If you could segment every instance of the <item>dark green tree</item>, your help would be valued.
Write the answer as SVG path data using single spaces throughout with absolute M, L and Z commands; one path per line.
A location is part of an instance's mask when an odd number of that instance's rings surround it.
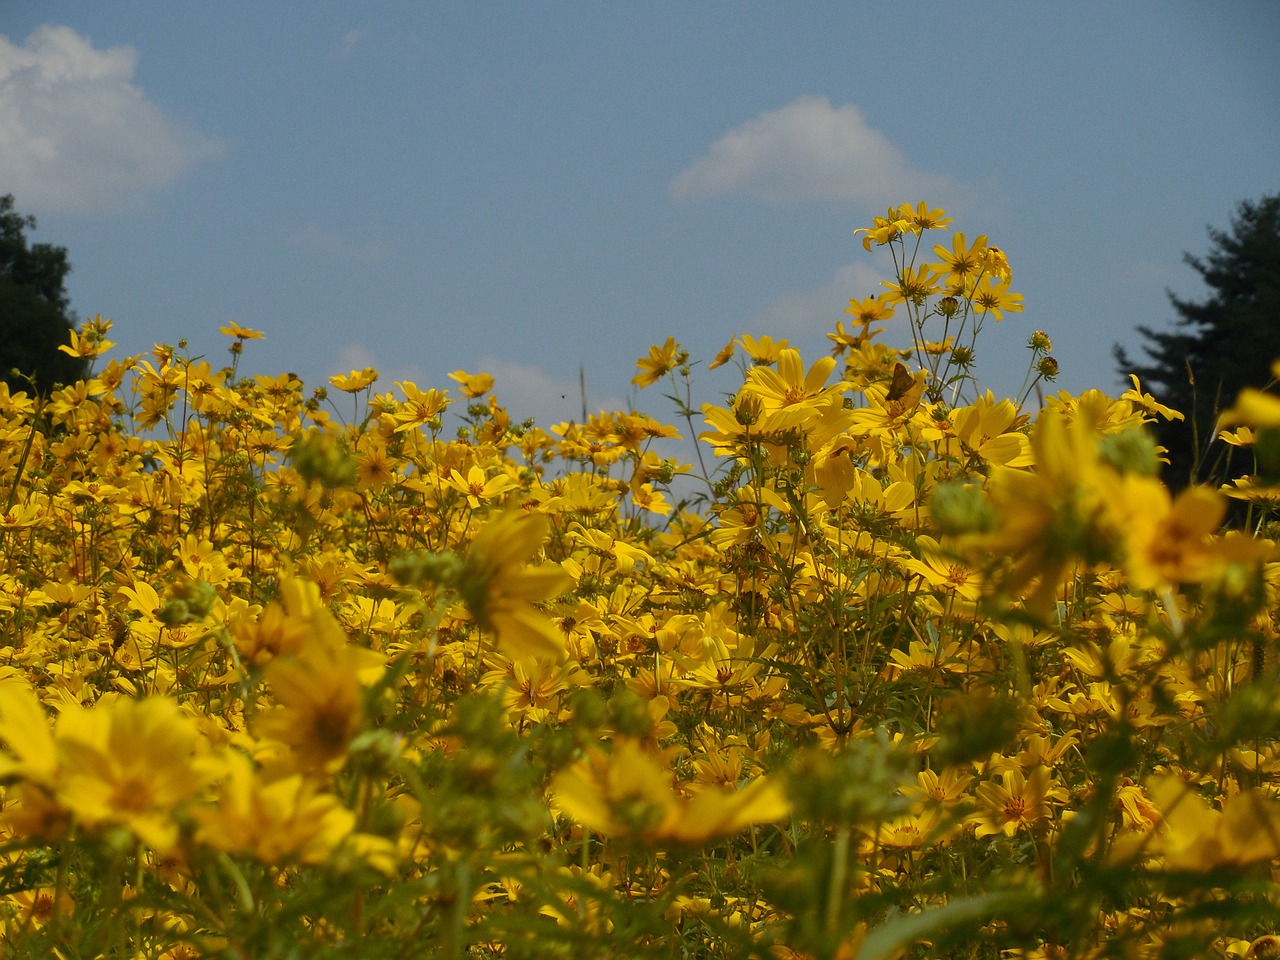
M 33 382 L 37 392 L 46 393 L 56 384 L 72 383 L 82 378 L 86 371 L 86 362 L 58 350 L 59 346 L 68 343 L 68 333 L 75 325 L 63 284 L 70 268 L 65 248 L 42 243 L 28 245 L 26 230 L 36 228 L 36 218 L 15 213 L 13 195 L 0 196 L 0 377 L 14 390 L 31 391 Z
M 1160 402 L 1185 414 L 1186 421 L 1162 422 L 1155 427 L 1158 441 L 1169 450 L 1164 479 L 1175 490 L 1194 482 L 1220 483 L 1251 471 L 1251 463 L 1229 463 L 1230 446 L 1216 440 L 1215 424 L 1220 413 L 1231 406 L 1242 386 L 1265 387 L 1272 383 L 1271 363 L 1280 357 L 1280 195 L 1271 195 L 1255 203 L 1241 202 L 1227 232 L 1208 228 L 1212 247 L 1203 259 L 1186 253 L 1183 260 L 1198 273 L 1211 293 L 1203 300 L 1186 300 L 1167 294 L 1178 316 L 1172 329 L 1162 332 L 1140 325 L 1149 364 L 1135 364 L 1118 344 L 1113 351 L 1123 377 L 1133 372 Z

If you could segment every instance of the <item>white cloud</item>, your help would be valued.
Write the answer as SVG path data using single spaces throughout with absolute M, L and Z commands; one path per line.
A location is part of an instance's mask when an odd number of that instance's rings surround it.
M 902 152 L 868 124 L 859 109 L 851 103 L 837 108 L 825 97 L 801 97 L 785 107 L 763 113 L 719 138 L 692 166 L 680 173 L 670 185 L 671 196 L 681 198 L 743 191 L 771 202 L 819 201 L 857 204 L 879 209 L 895 203 L 935 198 L 956 189 L 948 177 L 912 169 Z
M 341 39 L 335 57 L 338 59 L 345 59 L 349 57 L 354 48 L 364 40 L 366 32 L 362 29 L 351 29 L 346 32 Z
M 340 352 L 334 368 L 334 375 L 345 375 L 352 371 L 357 371 L 369 368 L 377 369 L 378 365 L 374 355 L 364 344 L 352 343 L 344 346 Z
M 795 335 L 804 333 L 834 331 L 837 321 L 852 319 L 843 312 L 853 298 L 863 299 L 884 292 L 881 283 L 889 274 L 867 263 L 859 262 L 842 267 L 830 281 L 815 289 L 789 292 L 782 295 L 753 319 L 760 329 L 774 335 Z
M 336 375 L 346 375 L 351 372 L 371 368 L 379 373 L 374 388 L 375 393 L 397 393 L 394 384 L 401 381 L 409 381 L 424 389 L 434 388 L 441 389 L 447 385 L 435 381 L 418 363 L 382 364 L 377 356 L 365 343 L 353 342 L 343 346 L 331 364 L 326 378 Z
M 332 231 L 314 224 L 309 224 L 291 233 L 289 240 L 296 245 L 317 250 L 340 259 L 361 262 L 369 262 L 384 259 L 389 255 L 390 251 L 387 245 L 379 240 L 363 242 L 354 242 Z
M 582 421 L 583 398 L 578 377 L 560 378 L 554 377 L 535 365 L 485 356 L 481 357 L 472 373 L 487 372 L 495 377 L 494 390 L 501 404 L 505 406 L 514 422 L 532 417 L 540 428 L 548 430 L 552 425 L 570 420 Z M 588 381 L 586 393 L 587 412 L 593 414 L 603 410 L 624 410 L 628 407 L 622 399 L 614 396 L 594 396 Z
M 166 187 L 196 161 L 217 153 L 219 146 L 212 138 L 175 126 L 132 82 L 138 53 L 127 46 L 96 50 L 89 39 L 64 26 L 46 25 L 34 31 L 20 47 L 0 34 L 0 169 L 5 173 L 4 191 L 13 193 L 22 210 L 76 212 L 112 209 L 124 195 Z

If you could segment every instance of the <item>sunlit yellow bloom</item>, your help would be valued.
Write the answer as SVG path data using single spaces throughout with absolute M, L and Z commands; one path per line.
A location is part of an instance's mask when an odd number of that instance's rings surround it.
M 241 340 L 247 340 L 260 339 L 264 338 L 264 334 L 258 331 L 243 327 L 233 322 L 228 322 L 227 324 L 219 327 L 218 332 L 224 335 Z
M 901 204 L 897 209 L 897 215 L 910 223 L 913 232 L 917 233 L 926 229 L 942 229 L 949 225 L 952 221 L 941 208 L 932 208 L 924 201 L 919 201 L 914 208 L 908 203 Z
M 984 463 L 1018 467 L 1028 466 L 1032 461 L 1029 440 L 1018 428 L 1026 421 L 1011 400 L 1004 399 L 997 402 L 991 392 L 987 391 L 971 405 L 954 411 L 951 418 L 956 435 L 967 450 L 981 459 Z
M 348 375 L 335 375 L 330 378 L 329 383 L 339 390 L 349 393 L 357 393 L 372 385 L 379 377 L 378 371 L 367 367 L 360 370 L 352 370 Z
M 984 256 L 984 270 L 990 276 L 1008 282 L 1011 278 L 1011 273 L 1007 257 L 1000 248 L 992 245 L 987 247 Z
M 798 351 L 788 348 L 780 352 L 776 370 L 763 366 L 751 370 L 742 389 L 744 393 L 760 399 L 763 413 L 759 429 L 767 433 L 798 426 L 817 416 L 823 403 L 832 402 L 851 387 L 847 382 L 840 382 L 827 386 L 826 382 L 837 361 L 831 357 L 824 357 L 815 362 L 806 374 Z
M 1009 281 L 998 279 L 989 274 L 982 277 L 971 296 L 974 310 L 980 313 L 991 313 L 997 322 L 1003 320 L 1003 311 L 1018 312 L 1023 311 L 1022 295 L 1009 291 Z
M 52 887 L 38 887 L 10 894 L 4 899 L 18 909 L 17 925 L 21 928 L 41 929 L 57 916 L 60 921 L 70 917 L 74 911 L 75 903 L 69 891 Z
M 845 312 L 852 315 L 857 322 L 865 326 L 877 322 L 887 320 L 894 316 L 896 310 L 880 297 L 870 297 L 863 299 L 850 299 L 849 306 L 845 308 Z
M 533 606 L 534 602 L 551 598 L 571 585 L 571 577 L 557 564 L 530 565 L 529 561 L 540 551 L 548 529 L 547 519 L 543 515 L 512 512 L 489 521 L 475 537 L 465 559 L 459 579 L 459 591 L 469 610 L 481 628 L 496 634 L 498 648 L 514 658 L 532 655 L 559 657 L 565 653 L 564 639 L 549 618 Z
M 632 492 L 632 498 L 637 507 L 647 512 L 662 516 L 666 516 L 670 514 L 673 508 L 662 492 L 655 490 L 651 483 L 645 483 Z
M 317 781 L 296 774 L 265 783 L 245 758 L 238 757 L 229 766 L 228 775 L 220 785 L 216 805 L 193 810 L 193 815 L 199 825 L 195 838 L 214 849 L 236 854 L 246 854 L 268 865 L 323 864 L 354 830 L 357 818 L 332 795 L 319 792 Z
M 0 531 L 26 528 L 38 524 L 45 516 L 45 512 L 36 502 L 25 504 L 17 504 L 6 512 L 0 515 Z
M 972 544 L 987 555 L 1011 557 L 1014 565 L 1003 581 L 1006 589 L 1016 594 L 1038 577 L 1040 581 L 1036 594 L 1027 600 L 1029 608 L 1043 615 L 1049 611 L 1069 565 L 1083 554 L 1099 558 L 1118 546 L 1118 532 L 1104 524 L 1104 504 L 1109 500 L 1118 477 L 1098 463 L 1095 431 L 1083 418 L 1069 422 L 1057 409 L 1044 409 L 1036 421 L 1031 440 L 1034 468 L 1029 471 L 993 465 L 988 482 L 988 497 L 998 525 L 994 532 L 969 538 Z
M 930 296 L 941 291 L 939 275 L 928 265 L 923 265 L 918 268 L 909 266 L 904 267 L 897 282 L 886 281 L 881 284 L 890 291 L 883 295 L 887 304 L 910 302 L 917 305 L 922 303 Z
M 308 644 L 299 655 L 273 658 L 266 667 L 265 675 L 275 706 L 258 716 L 254 729 L 258 735 L 287 745 L 298 770 L 336 769 L 345 759 L 349 744 L 363 726 L 362 688 L 358 674 L 368 664 L 370 652 L 345 645 L 335 649 L 323 644 Z
M 1219 491 L 1200 486 L 1188 486 L 1174 499 L 1164 485 L 1153 478 L 1136 475 L 1125 475 L 1107 505 L 1125 544 L 1124 567 L 1130 583 L 1138 589 L 1159 589 L 1176 584 L 1201 582 L 1218 573 L 1227 562 L 1259 562 L 1271 552 L 1267 544 L 1251 540 L 1244 543 L 1214 538 L 1226 513 L 1227 501 Z
M 459 471 L 454 470 L 443 480 L 443 484 L 462 493 L 466 498 L 470 507 L 474 510 L 484 504 L 496 501 L 517 487 L 515 481 L 505 474 L 497 474 L 489 478 L 478 465 L 472 465 L 464 478 Z
M 930 806 L 947 807 L 954 805 L 965 796 L 972 776 L 955 768 L 947 767 L 940 774 L 932 770 L 921 770 L 917 775 L 917 784 L 904 787 L 904 793 L 916 801 Z
M 162 853 L 177 841 L 178 825 L 172 816 L 178 806 L 202 789 L 212 770 L 196 759 L 198 733 L 193 722 L 169 698 L 153 697 L 142 700 L 117 699 L 94 708 L 63 711 L 56 726 L 56 739 L 63 767 L 56 795 L 82 826 L 93 828 L 109 825 L 123 825 L 144 843 Z
M 397 425 L 394 429 L 396 433 L 412 430 L 436 420 L 450 402 L 445 393 L 434 389 L 423 392 L 412 382 L 406 381 L 395 384 L 405 393 L 406 401 L 392 414 Z
M 932 250 L 940 259 L 940 263 L 933 265 L 949 285 L 963 287 L 968 280 L 975 278 L 984 271 L 984 259 L 986 251 L 986 236 L 977 236 L 971 245 L 967 245 L 966 236 L 962 231 L 954 235 L 951 251 L 942 245 L 935 245 Z
M 933 807 L 917 813 L 909 813 L 878 825 L 875 831 L 875 839 L 880 846 L 895 850 L 917 849 L 943 839 L 948 831 L 943 829 L 944 815 L 940 808 Z
M 6 680 L 0 683 L 0 739 L 5 749 L 0 755 L 0 778 L 15 776 L 43 785 L 52 785 L 60 768 L 46 713 L 29 685 L 19 680 Z
M 1212 808 L 1179 777 L 1168 775 L 1152 778 L 1147 785 L 1147 791 L 1161 815 L 1164 827 L 1149 843 L 1148 852 L 1163 857 L 1165 867 L 1172 870 L 1208 871 L 1225 866 L 1239 866 L 1272 860 L 1280 856 L 1280 801 L 1255 788 L 1244 790 L 1227 800 L 1220 811 Z
M 461 385 L 461 392 L 465 398 L 480 398 L 494 388 L 494 377 L 489 373 L 469 374 L 463 370 L 458 370 L 449 374 L 449 377 Z
M 1119 400 L 1129 402 L 1140 408 L 1151 417 L 1160 416 L 1168 420 L 1184 420 L 1184 415 L 1182 413 L 1160 404 L 1153 396 L 1143 391 L 1137 376 L 1132 374 L 1130 376 L 1133 386 L 1120 395 Z
M 872 228 L 860 228 L 854 231 L 854 235 L 863 234 L 862 244 L 865 250 L 870 251 L 872 243 L 882 246 L 897 240 L 906 232 L 912 229 L 912 224 L 909 218 L 910 212 L 904 217 L 900 209 L 890 208 L 887 212 L 886 217 L 874 217 Z
M 982 586 L 981 573 L 960 561 L 943 555 L 935 542 L 926 537 L 921 537 L 920 542 L 922 549 L 920 559 L 913 557 L 903 561 L 904 567 L 921 577 L 926 586 L 946 594 L 953 594 L 967 600 L 977 600 L 981 594 Z
M 677 366 L 679 345 L 673 337 L 669 337 L 662 346 L 655 345 L 650 348 L 649 356 L 638 360 L 636 364 L 640 372 L 632 378 L 631 382 L 643 388 L 657 382 Z
M 788 348 L 790 342 L 786 339 L 779 339 L 775 341 L 773 337 L 767 335 L 757 338 L 748 335 L 744 335 L 739 338 L 739 342 L 751 360 L 754 366 L 771 366 L 777 362 L 782 351 Z
M 729 362 L 733 358 L 737 343 L 736 339 L 728 342 L 716 355 L 708 365 L 708 369 L 715 369 Z

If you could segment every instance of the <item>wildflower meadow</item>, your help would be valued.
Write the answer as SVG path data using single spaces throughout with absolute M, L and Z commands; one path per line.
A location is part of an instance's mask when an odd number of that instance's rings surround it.
M 1275 518 L 1280 482 L 1264 468 L 1280 430 L 1280 397 L 1252 389 L 1230 399 L 1218 427 L 1241 469 L 1229 487 L 1167 490 L 1146 423 L 1180 416 L 1143 391 L 1055 393 L 1051 337 L 1017 327 L 1023 307 L 1007 253 L 923 203 L 892 208 L 856 235 L 867 250 L 887 248 L 895 268 L 878 297 L 852 301 L 824 356 L 804 358 L 784 340 L 743 334 L 713 358 L 693 358 L 671 337 L 638 360 L 635 381 L 651 412 L 605 411 L 557 425 L 512 421 L 491 375 L 456 371 L 448 385 L 384 384 L 367 368 L 311 390 L 294 377 L 241 374 L 259 331 L 228 325 L 229 361 L 220 367 L 170 344 L 132 358 L 113 355 L 109 319 L 89 318 L 62 349 L 92 362 L 92 377 L 43 396 L 0 389 L 0 957 L 41 958 L 811 958 L 815 959 L 1280 957 L 1280 779 Z M 998 398 L 974 380 L 974 357 L 990 337 L 1027 342 L 1027 377 L 1017 397 Z M 740 369 L 739 388 L 700 409 L 690 401 L 702 364 Z

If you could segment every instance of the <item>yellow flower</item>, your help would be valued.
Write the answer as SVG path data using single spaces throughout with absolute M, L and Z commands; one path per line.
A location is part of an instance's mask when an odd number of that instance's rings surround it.
M 378 372 L 372 368 L 367 367 L 360 370 L 352 370 L 349 374 L 332 376 L 329 381 L 332 386 L 341 391 L 349 393 L 357 393 L 376 382 L 379 376 Z
M 240 340 L 245 340 L 260 339 L 264 338 L 264 334 L 258 331 L 242 327 L 234 322 L 231 322 L 218 328 L 219 333 Z
M 1031 771 L 1030 777 L 1025 777 L 1019 768 L 1008 769 L 1001 774 L 1001 782 L 987 781 L 977 786 L 976 795 L 980 809 L 966 819 L 976 826 L 975 836 L 979 838 L 1000 833 L 1010 837 L 1020 829 L 1027 829 L 1048 815 L 1045 801 L 1050 789 L 1050 774 L 1047 768 L 1039 767 Z
M 435 421 L 450 402 L 445 393 L 432 389 L 424 392 L 409 380 L 395 384 L 404 392 L 406 399 L 403 405 L 392 416 L 396 423 L 395 432 L 405 432 Z
M 886 281 L 881 284 L 890 291 L 884 295 L 886 304 L 894 304 L 908 301 L 917 305 L 922 304 L 927 297 L 940 292 L 939 277 L 927 264 L 917 268 L 910 266 L 904 267 L 897 282 Z
M 901 208 L 890 208 L 887 212 L 886 217 L 874 217 L 872 228 L 861 228 L 854 231 L 854 236 L 865 234 L 861 242 L 865 250 L 869 251 L 873 242 L 877 245 L 883 246 L 897 240 L 905 233 L 912 229 L 912 222 L 908 219 L 910 215 L 908 207 L 907 216 L 903 216 Z
M 850 298 L 849 305 L 844 312 L 852 315 L 857 322 L 865 326 L 877 322 L 886 320 L 894 316 L 895 310 L 879 297 L 871 297 L 860 300 Z
M 162 854 L 177 842 L 179 828 L 173 817 L 174 810 L 201 790 L 208 779 L 209 768 L 196 758 L 198 735 L 194 722 L 181 712 L 176 702 L 162 696 L 140 700 L 118 699 L 92 708 L 63 711 L 56 726 L 56 740 L 63 767 L 56 795 L 82 826 L 92 828 L 117 824 L 128 828 L 139 840 Z
M 1121 532 L 1125 544 L 1124 568 L 1130 584 L 1139 589 L 1160 589 L 1176 584 L 1202 582 L 1217 573 L 1229 560 L 1261 561 L 1269 551 L 1265 543 L 1251 540 L 1244 544 L 1214 538 L 1226 513 L 1227 501 L 1219 491 L 1200 486 L 1186 487 L 1174 500 L 1165 486 L 1156 479 L 1137 475 L 1125 475 L 1108 505 L 1115 527 Z M 1249 544 L 1256 550 L 1240 552 L 1236 547 Z
M 980 313 L 992 313 L 998 323 L 1003 319 L 1003 311 L 1019 312 L 1023 311 L 1022 294 L 1009 292 L 1009 280 L 999 280 L 988 273 L 981 279 L 972 294 L 973 309 Z
M 942 208 L 930 208 L 925 201 L 919 201 L 914 208 L 908 203 L 901 204 L 897 209 L 897 215 L 908 222 L 913 233 L 917 233 L 926 229 L 943 229 L 953 221 Z
M 286 744 L 299 770 L 336 769 L 344 762 L 349 744 L 363 726 L 362 688 L 359 678 L 360 669 L 368 664 L 370 652 L 346 645 L 335 648 L 325 644 L 309 643 L 298 656 L 275 657 L 266 667 L 265 677 L 276 705 L 258 717 L 254 730 L 260 736 Z
M 552 807 L 589 829 L 610 836 L 629 837 L 646 842 L 670 841 L 694 844 L 738 831 L 750 825 L 777 821 L 789 815 L 791 806 L 779 784 L 765 777 L 758 778 L 736 792 L 711 785 L 695 792 L 688 801 L 674 793 L 671 772 L 632 740 L 616 741 L 611 755 L 594 750 L 589 757 L 560 772 L 552 782 Z
M 833 402 L 851 386 L 846 382 L 838 382 L 830 386 L 825 384 L 836 363 L 834 357 L 824 357 L 815 362 L 806 374 L 798 351 L 788 348 L 780 352 L 776 370 L 766 366 L 756 367 L 750 371 L 741 393 L 760 399 L 762 408 L 762 415 L 758 428 L 762 432 L 780 431 L 801 425 L 819 415 L 824 404 Z
M 932 266 L 945 275 L 945 279 L 949 284 L 962 287 L 970 278 L 977 277 L 984 270 L 984 258 L 987 245 L 985 236 L 978 236 L 971 245 L 967 245 L 965 234 L 961 232 L 954 234 L 952 248 L 949 252 L 945 246 L 935 245 L 933 249 L 942 262 Z
M 461 386 L 461 392 L 465 398 L 480 398 L 494 388 L 494 377 L 490 374 L 485 373 L 475 374 L 469 374 L 462 370 L 458 370 L 449 374 L 450 378 L 458 382 Z
M 533 606 L 533 602 L 553 597 L 571 585 L 571 577 L 558 565 L 529 566 L 528 562 L 540 550 L 547 533 L 548 521 L 544 515 L 512 512 L 490 521 L 477 534 L 465 559 L 459 578 L 459 592 L 471 614 L 481 628 L 495 634 L 498 647 L 513 659 L 531 655 L 559 657 L 565 653 L 564 638 L 547 616 Z
M 1163 856 L 1166 869 L 1208 871 L 1225 866 L 1239 866 L 1272 860 L 1280 856 L 1280 803 L 1256 787 L 1244 790 L 1227 800 L 1220 811 L 1213 809 L 1176 775 L 1154 777 L 1147 785 L 1148 792 L 1162 816 L 1164 828 L 1149 846 L 1151 853 Z
M 927 587 L 946 595 L 951 594 L 970 601 L 977 600 L 981 594 L 982 579 L 979 571 L 957 560 L 943 554 L 937 543 L 926 537 L 920 537 L 921 555 L 919 559 L 912 557 L 903 561 L 903 567 L 920 576 Z
M 493 502 L 517 487 L 516 482 L 504 474 L 498 474 L 492 477 L 487 477 L 484 471 L 477 465 L 471 465 L 465 477 L 455 468 L 443 481 L 444 485 L 458 491 L 464 495 L 472 509 L 478 508 L 483 504 Z
M 22 680 L 7 680 L 0 683 L 0 739 L 5 747 L 5 752 L 0 754 L 0 778 L 15 776 L 43 785 L 50 785 L 55 781 L 59 767 L 53 739 L 45 711 L 30 686 Z
M 757 338 L 744 334 L 738 341 L 751 359 L 754 366 L 761 366 L 772 365 L 776 363 L 782 351 L 788 348 L 790 342 L 786 339 L 775 340 L 767 335 Z
M 632 379 L 632 383 L 644 388 L 657 382 L 674 368 L 679 361 L 677 352 L 680 348 L 672 336 L 661 346 L 655 345 L 650 348 L 649 356 L 636 361 L 640 372 Z
M 271 866 L 324 863 L 352 833 L 356 824 L 355 815 L 330 794 L 320 792 L 316 781 L 296 774 L 265 783 L 255 772 L 247 759 L 237 756 L 220 788 L 216 806 L 194 809 L 192 814 L 198 825 L 196 840 L 217 850 L 235 854 L 245 854 Z
M 1047 407 L 1038 418 L 1030 440 L 1035 467 L 1030 471 L 992 465 L 988 483 L 989 502 L 1000 525 L 991 533 L 966 538 L 980 555 L 1013 557 L 1013 567 L 1005 577 L 1004 588 L 1014 594 L 1038 577 L 1040 582 L 1035 594 L 1027 600 L 1028 609 L 1041 615 L 1048 614 L 1069 565 L 1084 554 L 1087 559 L 1099 559 L 1108 554 L 1119 534 L 1102 523 L 1105 503 L 1113 494 L 1117 475 L 1098 464 L 1095 432 L 1084 418 L 1068 421 L 1061 411 Z

